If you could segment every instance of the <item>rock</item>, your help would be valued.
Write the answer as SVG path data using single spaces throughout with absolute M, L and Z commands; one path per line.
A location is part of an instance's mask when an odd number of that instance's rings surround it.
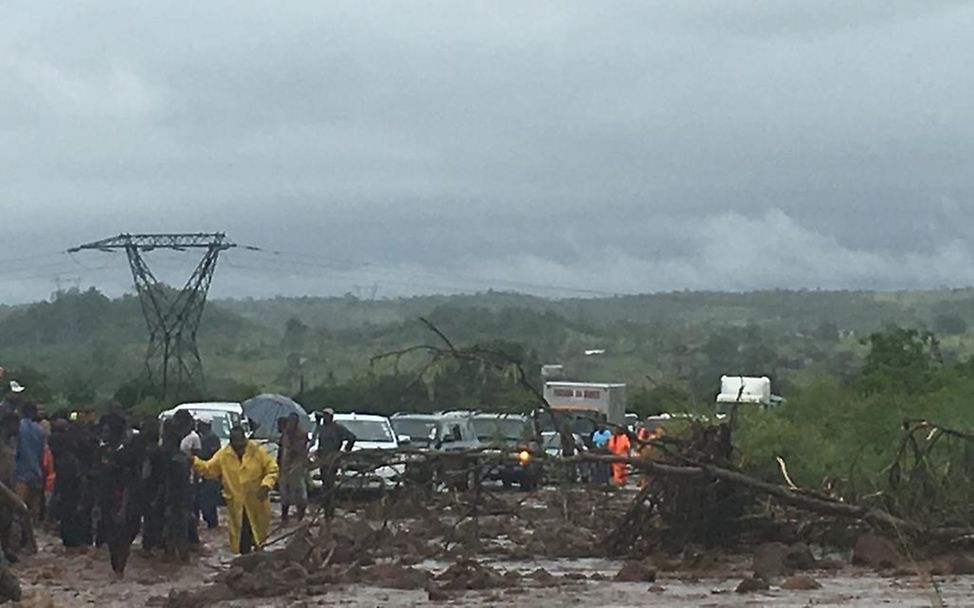
M 771 580 L 782 576 L 786 576 L 796 571 L 810 570 L 816 568 L 817 562 L 806 544 L 798 543 L 790 546 L 777 542 L 761 544 L 755 551 L 752 564 L 754 573 L 766 580 Z
M 255 552 L 249 554 L 240 556 L 234 559 L 231 565 L 231 569 L 239 568 L 248 573 L 254 572 L 267 563 L 269 553 L 263 552 Z
M 954 575 L 974 575 L 974 559 L 964 554 L 958 554 L 950 557 L 946 562 L 944 570 L 948 573 Z
M 886 569 L 895 568 L 901 563 L 902 558 L 895 544 L 888 539 L 874 534 L 863 534 L 857 540 L 853 549 L 852 558 L 852 564 L 865 565 L 877 569 Z
M 770 587 L 766 580 L 757 575 L 752 577 L 743 579 L 739 585 L 735 589 L 736 592 L 742 594 L 768 590 Z
M 796 575 L 788 578 L 781 582 L 780 588 L 784 590 L 799 591 L 816 590 L 822 587 L 820 583 L 811 577 L 803 575 Z
M 625 563 L 615 577 L 615 580 L 619 582 L 635 582 L 652 583 L 656 581 L 656 569 L 643 562 L 630 561 Z
M 647 591 L 651 593 L 661 593 L 665 592 L 666 588 L 658 584 L 653 584 L 655 585 L 650 586 Z
M 512 570 L 502 577 L 495 569 L 483 565 L 474 560 L 460 560 L 438 576 L 437 580 L 442 583 L 441 588 L 445 590 L 455 590 L 453 591 L 491 589 L 512 586 L 518 584 L 520 576 Z
M 765 543 L 757 547 L 753 556 L 752 567 L 755 575 L 765 580 L 773 579 L 785 574 L 787 567 L 787 557 L 789 553 L 789 547 L 783 543 L 775 542 L 770 543 Z
M 228 587 L 222 584 L 216 584 L 212 585 L 206 585 L 194 590 L 171 590 L 165 604 L 166 608 L 195 608 L 233 599 L 236 597 L 234 592 Z
M 434 602 L 443 602 L 448 601 L 452 598 L 450 595 L 441 589 L 431 580 L 427 582 L 426 589 L 429 601 Z
M 528 575 L 528 577 L 533 579 L 538 582 L 546 585 L 550 584 L 556 579 L 553 575 L 544 568 L 539 568 L 535 570 L 535 571 Z
M 809 547 L 804 543 L 796 543 L 790 546 L 786 559 L 787 566 L 796 571 L 812 570 L 818 567 L 818 562 L 813 555 Z

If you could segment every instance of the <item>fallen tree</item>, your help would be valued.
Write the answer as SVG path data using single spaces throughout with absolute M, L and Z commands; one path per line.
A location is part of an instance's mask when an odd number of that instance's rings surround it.
M 912 503 L 890 501 L 883 507 L 857 504 L 853 497 L 831 496 L 795 486 L 781 465 L 787 485 L 751 477 L 733 466 L 732 425 L 737 416 L 731 415 L 731 424 L 697 425 L 689 437 L 679 441 L 660 440 L 644 443 L 630 433 L 633 446 L 652 448 L 663 457 L 659 460 L 584 453 L 575 454 L 568 430 L 558 423 L 560 418 L 537 388 L 530 383 L 520 363 L 505 354 L 476 345 L 465 348 L 458 347 L 429 320 L 419 319 L 441 342 L 442 346 L 426 344 L 374 357 L 372 363 L 392 357 L 397 363 L 404 354 L 419 351 L 428 353 L 429 358 L 416 372 L 415 381 L 419 382 L 439 365 L 452 360 L 473 361 L 503 374 L 533 395 L 538 407 L 550 413 L 565 445 L 562 462 L 625 463 L 658 480 L 638 494 L 633 509 L 648 509 L 661 514 L 670 526 L 670 532 L 683 528 L 678 536 L 686 540 L 706 541 L 709 534 L 698 534 L 687 527 L 720 525 L 724 522 L 706 522 L 706 518 L 715 516 L 726 521 L 740 518 L 743 513 L 741 488 L 754 495 L 770 497 L 784 504 L 817 514 L 860 521 L 884 530 L 916 538 L 951 541 L 974 535 L 974 512 L 955 519 L 957 525 L 932 525 L 929 521 L 941 521 L 939 517 L 913 517 L 919 505 L 924 505 L 928 516 L 930 510 L 924 499 L 929 497 L 931 454 L 942 436 L 958 438 L 974 446 L 974 434 L 951 429 L 922 420 L 904 420 L 902 442 L 890 470 L 890 490 L 901 489 L 904 483 L 902 461 L 911 455 L 914 463 L 909 470 L 909 485 L 920 488 L 921 496 L 918 501 L 915 491 Z M 621 524 L 630 530 L 635 522 L 631 516 Z M 974 449 L 969 449 L 969 459 L 974 465 Z M 925 432 L 926 442 L 917 440 Z

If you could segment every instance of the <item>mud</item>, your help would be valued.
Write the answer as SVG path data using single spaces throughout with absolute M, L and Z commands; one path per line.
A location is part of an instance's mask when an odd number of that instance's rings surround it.
M 794 606 L 821 605 L 848 606 L 903 605 L 967 605 L 974 591 L 973 560 L 962 553 L 880 574 L 870 567 L 851 565 L 851 552 L 825 555 L 820 548 L 797 545 L 754 547 L 734 552 L 685 547 L 681 553 L 615 559 L 605 555 L 598 542 L 626 496 L 570 497 L 570 504 L 558 493 L 519 494 L 514 492 L 493 497 L 474 520 L 466 517 L 472 506 L 455 497 L 431 510 L 401 520 L 365 504 L 344 512 L 334 522 L 286 530 L 279 542 L 258 554 L 235 559 L 226 551 L 226 529 L 200 530 L 207 548 L 187 565 L 167 564 L 134 551 L 124 580 L 114 577 L 105 554 L 67 555 L 50 536 L 40 535 L 41 551 L 13 567 L 24 588 L 24 601 L 8 605 L 39 608 L 151 606 L 181 608 L 217 608 L 416 605 L 564 606 L 568 605 L 629 606 L 650 603 L 675 607 Z M 788 567 L 754 576 L 758 565 L 778 556 Z

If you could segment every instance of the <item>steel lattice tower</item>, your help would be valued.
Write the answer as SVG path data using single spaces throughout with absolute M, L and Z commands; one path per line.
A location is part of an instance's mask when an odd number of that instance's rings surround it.
M 220 253 L 235 246 L 223 233 L 196 233 L 192 234 L 124 234 L 71 248 L 68 253 L 86 250 L 114 251 L 124 250 L 127 256 L 149 333 L 149 342 L 145 359 L 146 372 L 150 383 L 161 388 L 164 398 L 172 394 L 179 396 L 189 390 L 203 388 L 202 364 L 197 343 L 197 333 L 218 258 Z M 203 257 L 181 290 L 177 291 L 161 283 L 150 270 L 143 254 L 156 249 L 169 249 L 179 251 L 190 249 L 204 249 Z

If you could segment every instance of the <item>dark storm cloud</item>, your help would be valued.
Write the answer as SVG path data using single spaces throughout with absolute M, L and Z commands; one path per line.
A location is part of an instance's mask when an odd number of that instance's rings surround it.
M 238 241 L 289 252 L 289 256 L 232 252 L 214 288 L 223 294 L 334 293 L 378 283 L 385 294 L 508 286 L 552 293 L 549 285 L 612 292 L 674 289 L 796 287 L 917 287 L 970 284 L 974 279 L 970 240 L 974 119 L 969 101 L 974 91 L 974 9 L 961 2 L 879 1 L 798 3 L 712 0 L 699 2 L 247 3 L 167 4 L 80 2 L 67 5 L 8 2 L 0 27 L 0 218 L 7 233 L 0 260 L 46 253 L 122 231 L 226 230 Z M 44 295 L 56 274 L 121 290 L 125 284 L 123 261 L 87 256 L 5 264 L 0 278 L 9 300 Z M 176 256 L 161 261 L 177 276 L 190 262 Z

